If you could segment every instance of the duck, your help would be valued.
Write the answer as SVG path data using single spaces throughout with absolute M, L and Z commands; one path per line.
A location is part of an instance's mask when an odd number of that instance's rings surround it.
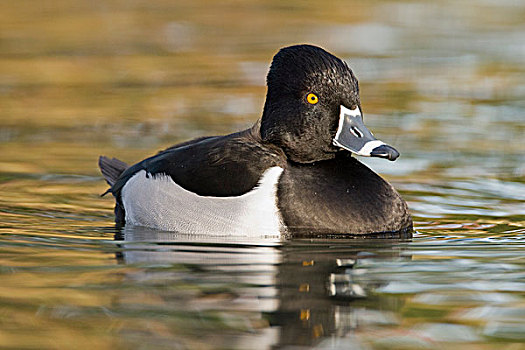
M 360 100 L 358 80 L 346 62 L 318 46 L 303 44 L 281 48 L 273 58 L 266 79 L 267 86 L 266 97 L 261 117 L 248 129 L 222 136 L 205 136 L 177 144 L 131 166 L 115 158 L 100 156 L 99 165 L 102 174 L 110 187 L 107 192 L 115 197 L 115 222 L 120 227 L 129 225 L 188 234 L 242 236 L 288 235 L 325 237 L 402 235 L 411 236 L 413 225 L 407 204 L 393 186 L 357 159 L 354 155 L 383 158 L 394 162 L 400 153 L 393 147 L 377 139 L 364 124 Z

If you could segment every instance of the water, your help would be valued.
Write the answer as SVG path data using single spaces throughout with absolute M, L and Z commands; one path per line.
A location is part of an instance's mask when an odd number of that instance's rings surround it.
M 327 1 L 321 7 L 309 2 L 101 1 L 90 2 L 53 0 L 41 3 L 5 1 L 0 8 L 0 349 L 105 349 L 222 348 L 252 349 L 285 348 L 386 349 L 430 348 L 525 349 L 525 68 L 525 5 L 519 1 L 379 1 L 369 2 Z M 271 57 L 279 47 L 298 42 L 317 43 L 347 60 L 359 79 L 366 124 L 378 137 L 400 150 L 402 157 L 393 164 L 380 159 L 364 161 L 394 184 L 409 203 L 417 232 L 412 240 L 311 240 L 264 238 L 256 240 L 197 237 L 130 227 L 118 233 L 112 225 L 112 199 L 98 197 L 106 188 L 95 165 L 100 153 L 134 162 L 176 142 L 203 135 L 226 133 L 250 126 L 259 117 L 264 99 L 264 77 Z

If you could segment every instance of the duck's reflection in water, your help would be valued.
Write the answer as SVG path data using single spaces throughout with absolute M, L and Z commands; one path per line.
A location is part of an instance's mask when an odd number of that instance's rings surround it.
M 280 238 L 205 237 L 158 231 L 137 227 L 126 227 L 116 237 L 123 251 L 117 256 L 121 262 L 140 267 L 125 276 L 133 284 L 138 284 L 147 295 L 145 299 L 153 299 L 167 315 L 188 320 L 186 327 L 161 333 L 152 331 L 148 339 L 176 337 L 187 345 L 196 341 L 190 338 L 200 334 L 199 341 L 215 347 L 240 348 L 277 348 L 288 345 L 314 345 L 324 341 L 355 342 L 351 334 L 360 327 L 384 321 L 384 311 L 398 309 L 397 300 L 369 295 L 376 286 L 373 280 L 358 278 L 358 283 L 353 273 L 353 266 L 366 258 L 385 259 L 385 265 L 389 260 L 399 258 L 403 246 L 399 240 L 341 240 L 284 240 Z M 210 323 L 203 326 L 203 319 L 207 319 Z M 179 332 L 186 332 L 183 341 Z

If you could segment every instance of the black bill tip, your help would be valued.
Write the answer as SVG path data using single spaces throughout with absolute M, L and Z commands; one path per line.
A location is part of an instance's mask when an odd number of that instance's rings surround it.
M 384 144 L 374 148 L 370 154 L 370 156 L 375 157 L 385 158 L 391 161 L 392 161 L 396 160 L 399 156 L 400 155 L 398 151 L 389 145 Z

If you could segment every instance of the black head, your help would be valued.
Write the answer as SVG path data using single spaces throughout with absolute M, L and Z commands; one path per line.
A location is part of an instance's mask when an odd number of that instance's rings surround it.
M 358 82 L 351 69 L 343 61 L 319 47 L 308 45 L 297 45 L 281 49 L 274 57 L 267 78 L 268 89 L 261 124 L 261 136 L 264 141 L 272 143 L 282 148 L 289 159 L 295 162 L 306 163 L 332 158 L 342 147 L 360 155 L 374 155 L 359 153 L 360 148 L 369 141 L 369 136 L 377 142 L 368 130 L 362 132 L 360 140 L 352 140 L 357 144 L 346 147 L 349 139 L 347 132 L 340 133 L 341 128 L 350 130 L 351 126 L 342 120 L 347 116 L 343 111 L 361 111 L 360 104 Z M 342 142 L 337 142 L 336 134 L 341 136 Z

